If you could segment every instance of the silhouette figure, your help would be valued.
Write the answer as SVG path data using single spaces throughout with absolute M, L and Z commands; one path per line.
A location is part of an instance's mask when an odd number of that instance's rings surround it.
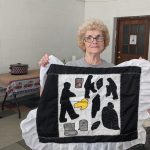
M 90 90 L 95 93 L 96 92 L 98 91 L 94 89 L 94 83 L 91 83 L 91 81 L 93 76 L 91 75 L 89 75 L 84 85 L 85 91 L 85 98 L 90 98 L 89 94 L 90 92 Z
M 97 113 L 98 110 L 99 112 L 100 108 L 100 96 L 101 95 L 97 94 L 92 101 L 92 113 L 91 111 L 92 118 L 96 118 L 95 117 Z
M 114 81 L 110 78 L 107 79 L 107 80 L 109 83 L 109 85 L 106 85 L 107 90 L 106 97 L 110 96 L 111 92 L 113 96 L 113 100 L 118 99 L 117 88 L 117 87 Z
M 60 99 L 61 108 L 60 115 L 60 122 L 66 122 L 67 120 L 65 117 L 66 112 L 68 112 L 69 115 L 71 119 L 75 119 L 79 117 L 78 113 L 77 115 L 76 112 L 74 110 L 72 105 L 69 99 L 71 97 L 75 97 L 76 95 L 72 92 L 69 90 L 71 86 L 72 85 L 68 82 L 65 82 L 64 85 L 64 89 L 63 87 L 62 93 Z
M 102 113 L 102 118 L 103 126 L 109 129 L 119 130 L 120 129 L 118 123 L 118 117 L 116 111 L 115 112 L 113 103 L 109 102 L 107 106 L 103 108 Z

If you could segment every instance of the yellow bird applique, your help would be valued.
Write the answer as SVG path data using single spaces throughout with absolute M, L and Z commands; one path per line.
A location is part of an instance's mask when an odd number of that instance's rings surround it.
M 80 108 L 80 110 L 83 110 L 87 108 L 88 106 L 88 100 L 84 98 L 82 99 L 80 99 L 82 100 L 77 102 L 73 105 L 74 107 L 75 108 Z

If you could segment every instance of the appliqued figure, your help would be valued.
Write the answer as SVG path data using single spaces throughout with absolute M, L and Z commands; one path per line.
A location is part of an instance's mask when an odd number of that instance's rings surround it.
M 112 93 L 114 101 L 116 99 L 118 99 L 117 88 L 117 87 L 114 81 L 110 78 L 107 79 L 107 80 L 109 83 L 110 84 L 106 86 L 107 90 L 106 97 L 110 96 L 111 92 Z
M 109 129 L 119 130 L 120 129 L 118 123 L 118 117 L 116 111 L 114 109 L 114 104 L 110 102 L 109 102 L 107 106 L 103 108 L 102 113 L 102 118 L 103 126 Z
M 91 82 L 93 76 L 91 75 L 89 75 L 84 85 L 85 91 L 85 98 L 90 98 L 89 93 L 90 95 L 90 91 L 94 92 L 94 93 L 98 91 L 96 89 L 95 91 L 94 85 L 95 84 Z
M 72 92 L 69 90 L 71 86 L 72 85 L 68 82 L 65 82 L 64 85 L 64 89 L 63 87 L 62 93 L 60 99 L 61 108 L 60 115 L 60 122 L 67 122 L 67 119 L 65 117 L 67 111 L 71 119 L 75 119 L 79 117 L 78 113 L 77 115 L 76 112 L 75 113 L 74 109 L 70 101 L 70 97 L 75 97 L 76 95 Z

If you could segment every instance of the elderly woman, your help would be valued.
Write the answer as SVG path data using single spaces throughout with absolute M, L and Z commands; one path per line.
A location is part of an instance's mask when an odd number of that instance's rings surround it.
M 101 54 L 109 44 L 109 35 L 107 27 L 100 21 L 98 20 L 91 20 L 84 23 L 79 27 L 78 34 L 77 38 L 79 47 L 83 50 L 85 56 L 77 60 L 66 63 L 66 65 L 70 66 L 91 67 L 96 68 L 107 67 L 111 67 L 114 65 L 110 63 L 109 63 L 101 58 Z M 68 150 L 88 150 L 86 149 L 93 150 L 122 150 L 127 149 L 124 147 L 130 147 L 139 143 L 140 143 L 138 140 L 134 142 L 126 142 L 114 143 L 116 142 L 110 143 L 105 142 L 103 143 L 70 143 L 66 144 L 46 143 L 39 143 L 37 133 L 34 126 L 36 126 L 35 116 L 33 117 L 28 117 L 27 121 L 23 122 L 21 126 L 21 127 L 24 132 L 22 136 L 26 138 L 25 142 L 26 141 L 27 145 L 34 149 L 39 150 L 46 150 L 48 149 L 59 150 L 63 149 Z M 45 54 L 41 59 L 39 62 L 40 67 L 41 66 L 45 66 L 50 62 L 48 54 Z M 25 128 L 28 124 L 28 122 L 31 122 L 32 126 L 30 128 L 30 133 L 26 131 L 22 128 Z M 32 134 L 34 135 L 34 139 L 32 141 L 28 138 Z M 35 113 L 36 115 L 36 111 L 35 109 Z
M 108 45 L 110 40 L 109 37 L 108 29 L 107 28 L 101 21 L 97 20 L 91 20 L 82 24 L 79 28 L 77 37 L 78 45 L 83 51 L 85 56 L 80 59 L 75 61 L 68 62 L 66 65 L 74 66 L 87 67 L 99 68 L 102 67 L 109 67 L 113 66 L 113 65 L 109 63 L 102 59 L 101 59 L 100 55 Z M 47 65 L 49 60 L 49 57 L 46 53 L 39 62 L 40 67 L 41 65 L 43 66 Z

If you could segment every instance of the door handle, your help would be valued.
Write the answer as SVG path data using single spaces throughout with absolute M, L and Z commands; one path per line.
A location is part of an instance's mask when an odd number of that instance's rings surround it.
M 117 59 L 120 59 L 122 57 L 118 56 Z

